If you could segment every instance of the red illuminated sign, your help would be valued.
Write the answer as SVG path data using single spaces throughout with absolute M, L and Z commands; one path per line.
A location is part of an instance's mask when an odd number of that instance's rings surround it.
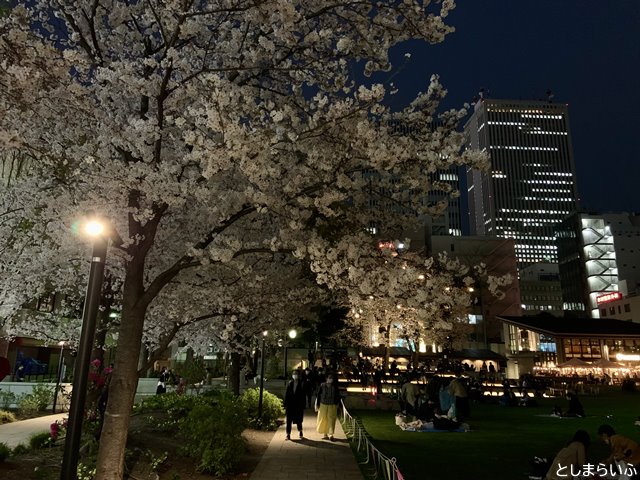
M 596 302 L 598 305 L 611 302 L 622 299 L 623 297 L 621 293 L 619 292 L 612 292 L 607 294 L 596 297 Z

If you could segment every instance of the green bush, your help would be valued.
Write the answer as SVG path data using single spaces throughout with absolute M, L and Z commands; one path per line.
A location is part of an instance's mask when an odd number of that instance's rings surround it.
M 16 421 L 16 417 L 15 416 L 12 412 L 4 410 L 0 410 L 0 425 L 8 423 L 11 423 Z
M 28 447 L 23 444 L 20 444 L 13 448 L 12 454 L 13 456 L 22 455 L 30 452 L 30 451 L 29 447 Z
M 182 377 L 186 380 L 187 384 L 191 385 L 204 381 L 207 375 L 207 369 L 204 360 L 200 358 L 190 358 L 185 361 L 176 365 L 175 370 L 176 375 Z
M 51 446 L 51 438 L 49 432 L 45 432 L 41 433 L 35 434 L 29 438 L 29 444 L 32 450 L 44 448 Z
M 17 398 L 16 394 L 10 391 L 5 391 L 0 389 L 0 409 L 9 409 L 12 405 L 17 403 Z
M 285 414 L 281 398 L 265 390 L 263 393 L 263 399 L 262 418 L 258 419 L 259 388 L 246 389 L 241 398 L 249 418 L 249 424 L 252 428 L 268 430 L 275 430 L 277 427 L 277 420 Z
M 2 442 L 0 442 L 0 462 L 4 462 L 11 454 L 11 450 L 6 443 Z
M 244 442 L 241 436 L 242 431 L 246 428 L 247 417 L 243 402 L 228 394 L 218 396 L 215 404 L 197 404 L 181 423 L 180 431 L 185 441 L 183 452 L 189 456 L 199 459 L 198 470 L 204 472 L 222 475 L 229 471 L 240 458 L 244 451 Z
M 23 415 L 31 415 L 35 414 L 38 410 L 38 402 L 36 398 L 31 394 L 21 394 L 18 398 L 18 407 L 20 411 Z
M 19 410 L 26 415 L 31 415 L 39 411 L 46 411 L 46 410 L 51 402 L 52 404 L 55 387 L 43 384 L 36 384 L 30 394 L 23 394 L 18 397 L 17 402 Z
M 49 405 L 52 403 L 54 395 L 55 390 L 55 386 L 51 385 L 39 384 L 34 385 L 34 386 L 31 394 L 34 398 L 37 405 L 38 411 L 46 411 Z
M 160 395 L 151 396 L 143 400 L 137 412 L 149 412 L 162 411 L 177 419 L 186 417 L 191 410 L 197 405 L 209 403 L 211 402 L 202 396 L 188 395 L 181 395 L 174 392 Z

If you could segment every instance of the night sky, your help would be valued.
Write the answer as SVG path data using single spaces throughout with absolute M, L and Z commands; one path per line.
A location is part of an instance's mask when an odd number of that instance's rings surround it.
M 457 0 L 458 7 L 448 16 L 448 23 L 456 27 L 456 32 L 448 36 L 444 43 L 432 47 L 413 43 L 397 49 L 392 58 L 394 66 L 401 63 L 405 51 L 412 54 L 409 64 L 393 79 L 400 92 L 395 100 L 399 106 L 419 91 L 424 90 L 431 73 L 438 73 L 449 94 L 443 106 L 447 108 L 458 107 L 472 99 L 481 88 L 489 89 L 491 98 L 522 99 L 546 99 L 546 90 L 551 89 L 555 95 L 554 102 L 569 104 L 570 123 L 581 205 L 582 209 L 596 212 L 613 211 L 640 212 L 640 98 L 640 0 L 618 0 L 607 2 L 587 0 Z

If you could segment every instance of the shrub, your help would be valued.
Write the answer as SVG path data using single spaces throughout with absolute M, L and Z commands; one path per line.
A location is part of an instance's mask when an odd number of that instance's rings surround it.
M 11 450 L 6 443 L 2 442 L 0 442 L 0 462 L 4 462 L 11 454 Z
M 203 404 L 195 406 L 181 424 L 180 431 L 185 440 L 184 453 L 199 460 L 197 468 L 201 471 L 218 475 L 222 475 L 229 471 L 240 458 L 244 450 L 244 442 L 241 436 L 242 431 L 246 428 L 247 417 L 243 402 L 228 395 L 220 395 L 215 404 Z
M 259 388 L 246 389 L 241 398 L 249 418 L 249 424 L 252 428 L 268 430 L 275 430 L 277 427 L 277 420 L 285 414 L 281 399 L 265 390 L 263 393 L 262 418 L 258 419 Z
M 36 398 L 31 394 L 23 394 L 18 397 L 18 407 L 21 413 L 21 414 L 29 416 L 35 414 L 38 410 L 38 403 Z
M 96 468 L 82 463 L 79 463 L 77 467 L 77 480 L 93 480 L 95 476 L 96 472 Z
M 9 409 L 12 405 L 17 403 L 17 398 L 16 394 L 10 391 L 5 391 L 0 389 L 0 409 Z
M 136 410 L 137 413 L 152 413 L 147 420 L 153 426 L 156 431 L 162 431 L 167 432 L 176 431 L 180 422 L 198 405 L 211 405 L 217 402 L 217 399 L 210 396 L 178 395 L 177 393 L 166 393 L 168 394 L 157 395 L 147 398 L 140 404 Z M 166 415 L 157 415 L 158 411 Z
M 34 398 L 38 411 L 46 411 L 50 403 L 52 403 L 55 390 L 55 386 L 51 385 L 39 384 L 34 385 L 34 386 L 31 394 Z
M 210 400 L 200 396 L 190 395 L 180 395 L 173 392 L 160 395 L 151 396 L 145 399 L 140 405 L 139 412 L 160 411 L 168 413 L 171 417 L 178 418 L 184 418 L 196 405 L 201 404 L 210 403 Z
M 12 454 L 13 456 L 22 455 L 28 453 L 29 453 L 30 449 L 26 446 L 24 444 L 20 444 L 13 448 Z
M 31 449 L 39 449 L 51 446 L 51 438 L 49 432 L 44 432 L 36 434 L 30 437 L 29 442 Z
M 60 438 L 65 438 L 68 426 L 68 419 L 64 418 L 66 419 L 56 421 L 50 425 L 50 434 L 51 440 L 55 442 Z
M 0 425 L 8 423 L 11 423 L 16 421 L 16 417 L 15 416 L 12 412 L 4 410 L 0 410 Z
M 176 375 L 185 379 L 188 384 L 194 384 L 204 381 L 207 375 L 207 370 L 203 359 L 199 358 L 190 358 L 184 362 L 176 365 L 175 370 Z

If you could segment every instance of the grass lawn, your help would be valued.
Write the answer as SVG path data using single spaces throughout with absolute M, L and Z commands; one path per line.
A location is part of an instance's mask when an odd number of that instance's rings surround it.
M 501 407 L 495 404 L 477 403 L 471 406 L 471 417 L 468 421 L 472 431 L 465 433 L 433 433 L 405 432 L 395 425 L 394 412 L 367 410 L 357 410 L 350 413 L 360 419 L 376 447 L 389 457 L 395 457 L 400 470 L 406 480 L 455 479 L 489 479 L 494 480 L 525 479 L 529 471 L 529 461 L 535 456 L 547 457 L 551 461 L 557 452 L 570 440 L 577 429 L 584 429 L 590 433 L 592 442 L 587 454 L 588 461 L 596 463 L 608 455 L 608 447 L 602 443 L 596 434 L 599 424 L 610 423 L 617 432 L 640 442 L 640 427 L 634 426 L 634 422 L 640 414 L 640 393 L 624 394 L 617 389 L 602 391 L 598 397 L 580 397 L 588 418 L 558 418 L 539 416 L 550 414 L 556 404 L 566 409 L 568 405 L 567 399 L 540 399 L 538 407 Z

